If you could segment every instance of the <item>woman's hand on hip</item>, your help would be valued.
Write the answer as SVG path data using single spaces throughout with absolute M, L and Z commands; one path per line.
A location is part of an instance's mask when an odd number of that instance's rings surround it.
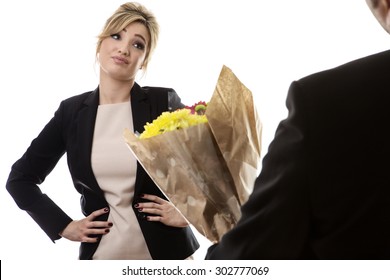
M 97 217 L 107 213 L 110 210 L 107 208 L 102 208 L 104 209 L 97 210 L 93 212 L 85 218 L 80 220 L 75 220 L 69 223 L 62 232 L 59 233 L 59 235 L 69 240 L 74 241 L 85 242 L 90 243 L 94 243 L 98 241 L 98 237 L 91 237 L 91 235 L 104 235 L 108 233 L 113 224 L 107 221 L 94 221 Z
M 179 210 L 169 201 L 163 199 L 155 195 L 143 194 L 142 198 L 151 201 L 149 202 L 141 202 L 136 204 L 135 206 L 138 210 L 140 212 L 156 215 L 157 216 L 147 216 L 148 221 L 156 222 L 160 222 L 168 226 L 179 227 L 185 227 L 189 225 L 189 223 Z

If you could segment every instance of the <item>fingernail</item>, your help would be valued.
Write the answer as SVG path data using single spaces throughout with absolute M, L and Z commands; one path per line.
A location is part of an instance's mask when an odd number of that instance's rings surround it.
M 105 229 L 106 234 L 107 233 L 111 231 L 109 229 Z
M 105 209 L 104 207 L 104 212 L 108 212 L 109 210 L 109 208 L 107 206 Z
M 138 208 L 139 206 L 138 202 L 137 204 L 134 205 L 135 208 Z
M 108 224 L 111 228 L 113 225 L 113 223 L 111 222 Z
M 145 194 L 140 194 L 139 196 L 142 198 L 143 197 L 145 197 Z
M 141 212 L 142 212 L 143 208 L 138 208 L 138 211 Z

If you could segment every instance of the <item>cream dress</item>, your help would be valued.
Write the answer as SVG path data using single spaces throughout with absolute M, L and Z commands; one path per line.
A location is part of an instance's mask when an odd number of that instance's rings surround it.
M 110 211 L 108 221 L 112 222 L 113 226 L 108 234 L 104 235 L 92 259 L 106 260 L 111 259 L 121 260 L 128 259 L 151 259 L 146 243 L 131 205 L 133 199 L 137 164 L 136 160 L 125 143 L 122 135 L 125 128 L 133 130 L 133 122 L 130 102 L 123 103 L 102 105 L 98 107 L 93 140 L 91 159 L 93 171 L 99 185 L 104 192 L 105 197 L 110 207 Z

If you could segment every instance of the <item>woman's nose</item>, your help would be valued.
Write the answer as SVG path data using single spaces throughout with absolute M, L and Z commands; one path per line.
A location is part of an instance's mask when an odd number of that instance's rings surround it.
M 128 46 L 121 46 L 118 51 L 119 53 L 125 56 L 128 56 L 129 54 L 129 50 Z

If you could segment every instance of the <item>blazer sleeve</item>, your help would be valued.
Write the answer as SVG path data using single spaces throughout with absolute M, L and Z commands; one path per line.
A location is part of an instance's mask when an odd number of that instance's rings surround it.
M 47 195 L 43 194 L 38 185 L 42 183 L 46 177 L 53 169 L 65 152 L 65 144 L 62 135 L 62 122 L 63 108 L 62 103 L 54 116 L 47 124 L 40 133 L 33 141 L 22 157 L 17 161 L 13 165 L 6 184 L 7 189 L 19 207 L 30 215 L 53 241 L 60 238 L 58 234 L 73 220 L 59 208 Z
M 168 93 L 167 91 L 168 97 L 168 110 L 170 111 L 174 111 L 178 109 L 184 108 L 186 106 L 181 102 L 181 98 L 178 95 L 174 89 L 168 89 Z
M 293 82 L 290 87 L 286 102 L 289 112 L 288 117 L 279 124 L 275 136 L 263 161 L 261 173 L 255 182 L 254 189 L 247 202 L 243 205 L 241 218 L 235 227 L 222 237 L 221 241 L 208 249 L 206 259 L 300 259 L 306 249 L 306 242 L 309 230 L 309 202 L 305 172 L 307 163 L 305 144 L 307 140 L 307 133 L 305 129 L 305 100 L 297 82 Z

